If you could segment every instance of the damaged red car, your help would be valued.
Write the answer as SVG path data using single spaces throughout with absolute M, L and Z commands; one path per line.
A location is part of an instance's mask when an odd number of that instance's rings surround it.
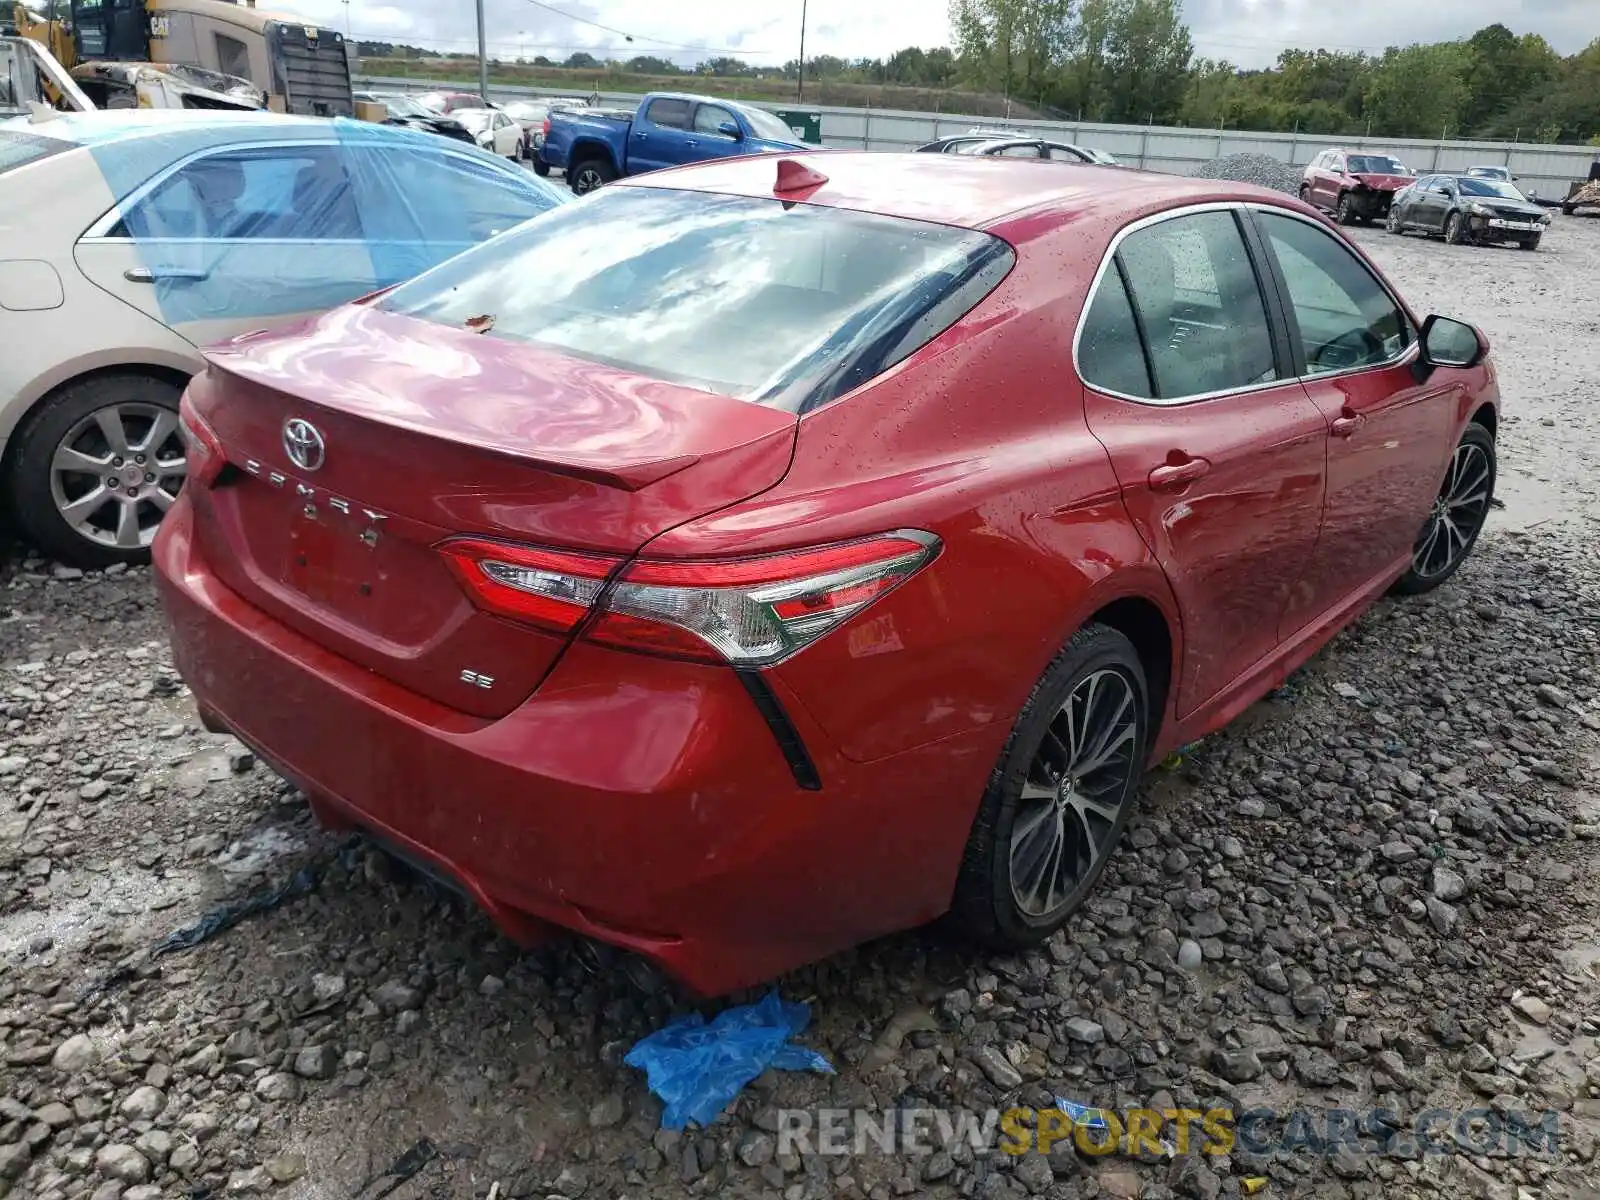
M 1451 577 L 1473 546 L 1493 497 L 1498 394 L 1481 333 L 1443 317 L 1420 320 L 1362 253 L 1293 198 L 1227 183 L 943 155 L 743 157 L 641 176 L 532 221 L 383 295 L 213 349 L 181 403 L 190 478 L 153 548 L 177 663 L 210 729 L 233 732 L 309 796 L 322 821 L 357 830 L 464 891 L 522 941 L 559 929 L 638 953 L 703 993 L 745 985 L 875 936 L 949 916 L 960 932 L 1001 947 L 1035 944 L 1066 922 L 1113 854 L 1148 763 L 1232 719 L 1386 591 L 1425 592 Z
M 1307 203 L 1333 213 L 1340 224 L 1368 223 L 1386 218 L 1396 193 L 1416 182 L 1416 177 L 1399 161 L 1386 155 L 1351 152 L 1332 149 L 1322 152 L 1308 164 L 1299 191 L 1300 198 Z

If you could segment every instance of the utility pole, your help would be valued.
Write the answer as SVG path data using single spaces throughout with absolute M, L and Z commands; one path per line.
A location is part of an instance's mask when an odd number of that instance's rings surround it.
M 805 37 L 807 6 L 807 0 L 802 0 L 802 16 L 800 38 L 799 63 L 797 89 L 797 100 L 803 103 L 803 95 L 805 60 Z
M 483 0 L 476 0 L 477 40 L 478 50 L 480 95 L 486 102 L 488 98 L 488 81 L 485 33 L 484 5 Z

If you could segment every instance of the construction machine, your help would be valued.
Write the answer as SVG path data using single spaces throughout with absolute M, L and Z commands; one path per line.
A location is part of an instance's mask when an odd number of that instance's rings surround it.
M 41 43 L 79 79 L 91 74 L 106 75 L 105 67 L 83 70 L 91 62 L 189 68 L 246 81 L 265 96 L 264 107 L 281 112 L 328 116 L 355 116 L 349 50 L 342 34 L 302 20 L 257 9 L 253 0 L 235 4 L 227 0 L 51 0 L 52 9 L 41 16 L 18 4 L 12 20 L 20 34 Z M 54 14 L 64 10 L 67 22 Z

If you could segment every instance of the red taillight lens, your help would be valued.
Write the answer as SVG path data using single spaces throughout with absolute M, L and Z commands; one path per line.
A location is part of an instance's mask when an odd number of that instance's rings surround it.
M 816 640 L 898 586 L 933 559 L 940 547 L 937 537 L 918 531 L 902 531 L 831 546 L 734 560 L 640 561 L 629 566 L 605 598 L 603 613 L 586 634 L 590 640 L 622 648 L 748 666 L 770 666 Z
M 484 609 L 556 633 L 569 633 L 589 612 L 612 571 L 618 566 L 622 559 L 608 556 L 507 544 L 483 539 L 461 538 L 442 543 L 438 549 L 473 599 Z
M 551 122 L 548 117 L 543 120 L 541 132 L 544 137 L 548 138 L 551 126 Z
M 216 480 L 227 462 L 219 439 L 206 423 L 198 416 L 188 398 L 180 400 L 179 415 L 180 435 L 185 445 L 187 464 L 187 481 L 202 487 L 210 487 Z
M 936 536 L 918 531 L 899 532 L 800 551 L 725 560 L 637 560 L 606 586 L 621 560 L 611 556 L 520 546 L 473 538 L 452 539 L 438 547 L 473 598 L 486 610 L 558 633 L 571 632 L 598 605 L 599 611 L 582 636 L 598 644 L 645 653 L 742 666 L 770 666 L 810 644 L 904 582 L 934 558 L 941 546 Z

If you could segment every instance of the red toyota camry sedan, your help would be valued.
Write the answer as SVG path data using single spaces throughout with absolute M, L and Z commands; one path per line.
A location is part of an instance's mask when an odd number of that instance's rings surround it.
M 703 993 L 752 983 L 864 939 L 947 915 L 965 932 L 1004 947 L 1040 941 L 1072 914 L 1114 850 L 1148 762 L 1232 719 L 1386 591 L 1423 592 L 1450 578 L 1475 543 L 1493 496 L 1498 395 L 1483 336 L 1467 324 L 1417 314 L 1338 229 L 1293 198 L 1226 183 L 958 156 L 834 154 L 738 158 L 645 175 L 538 218 L 388 293 L 215 349 L 182 401 L 190 481 L 163 524 L 154 552 L 178 664 L 210 728 L 231 731 L 305 791 L 328 824 L 355 828 L 464 890 L 522 941 L 562 929 L 642 954 Z

